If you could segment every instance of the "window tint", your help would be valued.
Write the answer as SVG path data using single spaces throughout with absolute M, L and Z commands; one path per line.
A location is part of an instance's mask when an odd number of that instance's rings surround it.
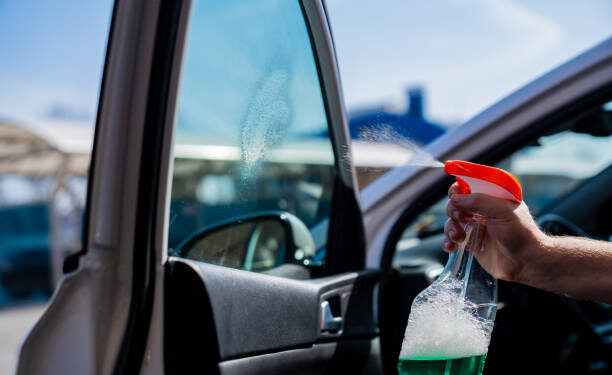
M 283 243 L 269 246 L 269 251 L 257 251 L 247 256 L 248 243 L 260 243 L 252 237 L 262 231 L 269 234 L 278 232 L 265 222 L 234 226 L 217 234 L 215 227 L 256 215 L 280 216 L 287 212 L 302 223 L 318 254 L 322 254 L 326 241 L 332 185 L 335 174 L 334 158 L 316 66 L 305 21 L 298 1 L 277 0 L 260 2 L 238 1 L 196 1 L 188 35 L 178 109 L 178 123 L 175 135 L 169 238 L 169 253 L 211 263 L 256 271 L 265 271 L 287 262 L 311 266 L 315 262 L 316 254 L 307 257 L 291 254 L 287 256 L 265 255 L 282 253 Z M 187 240 L 212 230 L 211 237 L 197 244 L 198 249 L 183 249 Z M 283 242 L 288 232 L 281 231 L 273 240 Z M 299 230 L 302 226 L 283 225 L 284 230 Z

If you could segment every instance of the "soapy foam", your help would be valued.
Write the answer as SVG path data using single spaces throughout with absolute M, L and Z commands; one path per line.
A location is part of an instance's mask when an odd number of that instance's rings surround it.
M 475 314 L 477 306 L 461 298 L 461 281 L 452 278 L 440 282 L 436 282 L 418 296 L 413 303 L 399 358 L 408 359 L 459 358 L 480 355 L 487 353 L 493 326 L 492 322 L 480 319 Z

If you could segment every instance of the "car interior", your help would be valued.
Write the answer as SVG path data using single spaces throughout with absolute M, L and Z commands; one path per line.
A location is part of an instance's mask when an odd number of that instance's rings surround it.
M 569 106 L 566 110 L 532 125 L 530 134 L 524 134 L 495 147 L 475 161 L 498 166 L 515 174 L 523 186 L 525 200 L 543 230 L 552 235 L 582 236 L 609 241 L 612 235 L 612 110 L 609 86 L 605 91 Z M 525 363 L 529 364 L 529 373 L 576 374 L 580 373 L 599 374 L 612 372 L 612 305 L 581 300 L 521 285 L 499 281 L 498 311 L 485 368 L 487 374 L 525 373 Z M 445 220 L 446 192 L 453 180 L 446 178 L 436 191 L 429 191 L 418 206 L 406 210 L 389 237 L 383 258 L 383 273 L 379 296 L 379 322 L 384 373 L 394 373 L 412 300 L 440 274 L 448 256 L 440 247 Z M 588 173 L 577 174 L 572 172 L 571 159 L 580 157 L 572 153 L 572 149 L 580 150 L 589 166 Z

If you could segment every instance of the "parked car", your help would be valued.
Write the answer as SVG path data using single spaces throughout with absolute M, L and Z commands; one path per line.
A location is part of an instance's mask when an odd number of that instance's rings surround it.
M 101 94 L 89 185 L 83 251 L 66 259 L 63 278 L 45 312 L 22 344 L 18 369 L 19 374 L 78 373 L 219 373 L 224 374 L 289 373 L 393 373 L 408 309 L 416 288 L 425 287 L 443 261 L 435 229 L 426 237 L 421 221 L 413 238 L 413 221 L 443 197 L 451 181 L 441 170 L 415 166 L 396 167 L 358 193 L 351 155 L 345 113 L 331 36 L 323 1 L 211 2 L 131 0 L 115 3 Z M 494 164 L 545 135 L 573 129 L 578 117 L 600 109 L 612 96 L 612 39 L 540 78 L 426 147 L 438 159 L 461 159 Z M 523 366 L 504 345 L 529 347 L 522 339 L 552 340 L 549 368 L 578 368 L 595 372 L 609 367 L 597 323 L 576 333 L 574 344 L 558 347 L 564 327 L 553 325 L 540 334 L 523 322 L 533 316 L 555 317 L 558 321 L 588 313 L 581 302 L 565 304 L 566 298 L 502 285 L 500 315 L 490 354 L 491 373 L 503 373 L 498 365 Z M 524 326 L 527 335 L 506 335 L 517 329 Z M 329 128 L 329 138 L 311 137 Z M 583 222 L 569 215 L 566 219 L 581 227 Z M 609 203 L 610 195 L 600 188 L 601 198 Z M 549 221 L 564 228 L 562 218 Z
M 0 209 L 0 235 L 2 239 L 0 246 L 0 285 L 10 298 L 9 300 L 23 298 L 38 294 L 48 296 L 51 291 L 51 279 L 50 272 L 48 208 L 45 203 L 34 203 L 25 205 L 4 208 Z

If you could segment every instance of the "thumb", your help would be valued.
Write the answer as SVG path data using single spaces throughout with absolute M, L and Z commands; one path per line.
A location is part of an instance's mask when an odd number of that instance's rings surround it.
M 505 218 L 512 214 L 512 213 L 519 204 L 504 199 L 492 197 L 485 194 L 477 193 L 473 193 L 469 194 L 453 194 L 450 198 L 453 205 L 460 210 L 475 213 L 477 213 L 489 218 Z

